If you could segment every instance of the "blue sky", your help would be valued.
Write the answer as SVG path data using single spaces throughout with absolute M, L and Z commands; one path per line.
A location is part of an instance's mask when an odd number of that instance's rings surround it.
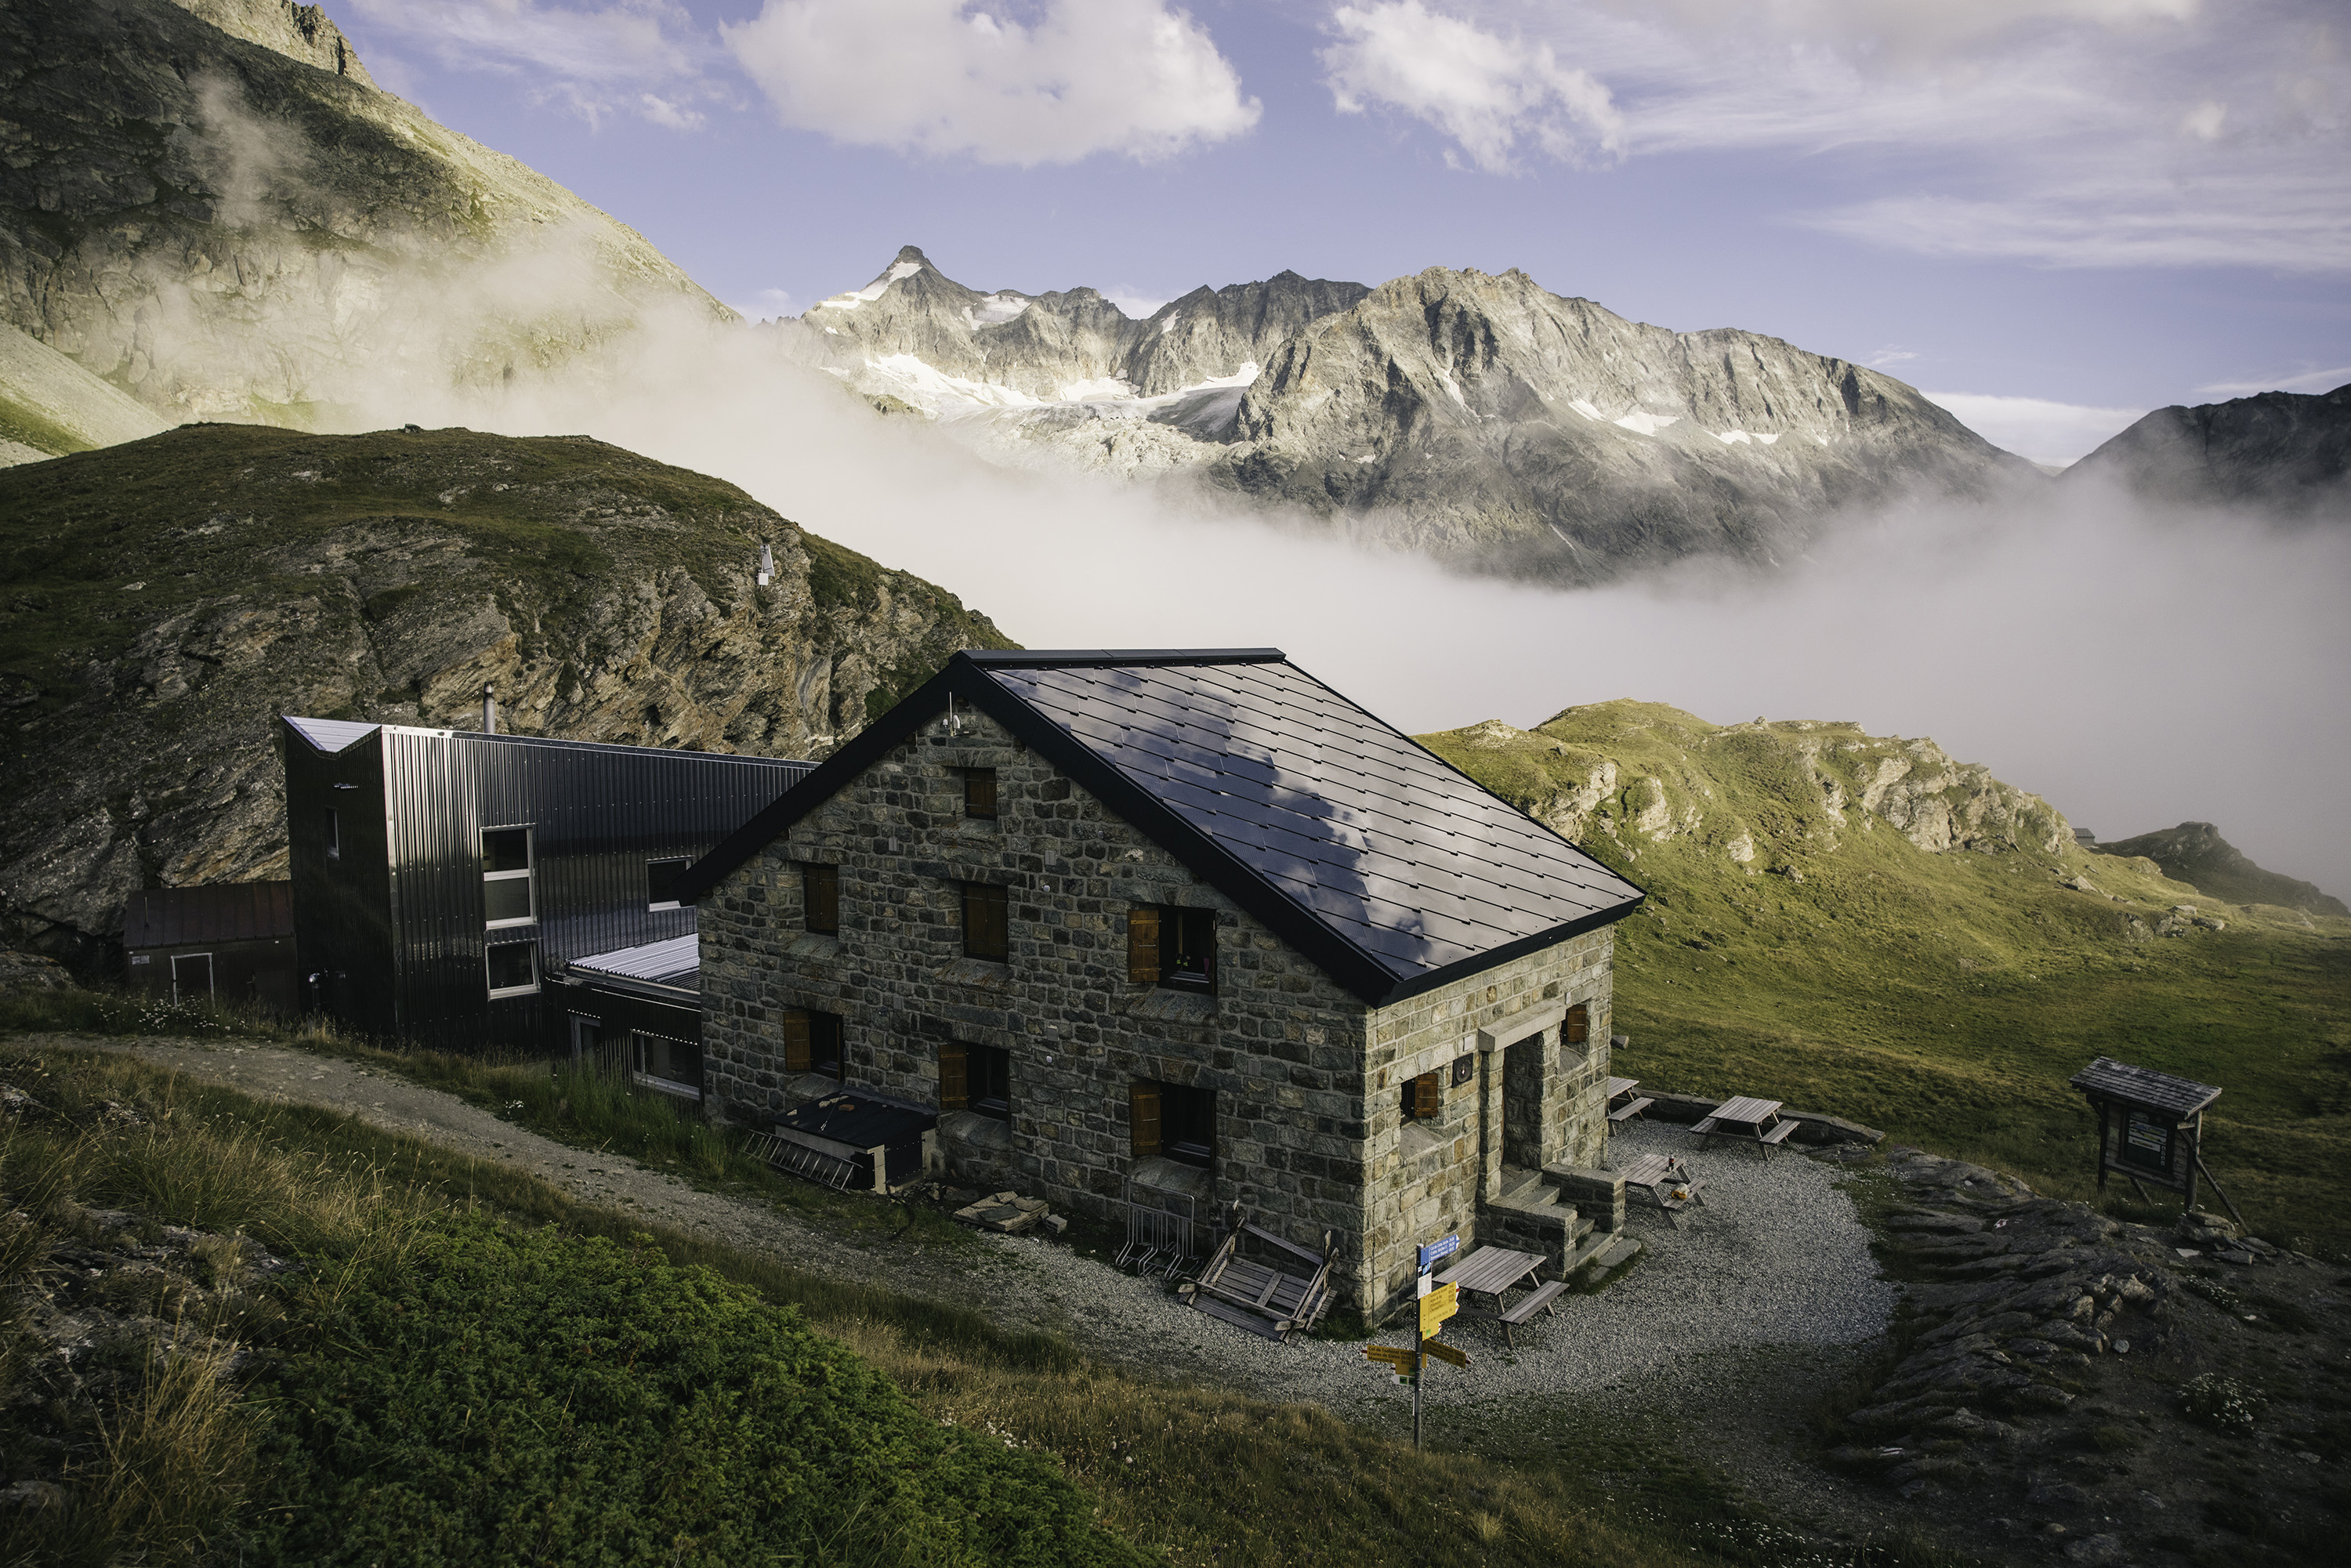
M 451 125 L 541 170 L 643 232 L 714 294 L 753 314 L 789 314 L 873 277 L 901 243 L 920 244 L 946 275 L 979 287 L 1095 287 L 1140 308 L 1193 288 L 1296 271 L 1374 283 L 1434 265 L 1526 271 L 1545 287 L 1676 329 L 1739 326 L 1877 366 L 1954 403 L 1996 440 L 2062 461 L 2146 407 L 2351 380 L 2351 15 L 2314 0 L 1454 0 L 1165 4 L 1142 0 L 340 0 L 332 8 L 380 81 Z

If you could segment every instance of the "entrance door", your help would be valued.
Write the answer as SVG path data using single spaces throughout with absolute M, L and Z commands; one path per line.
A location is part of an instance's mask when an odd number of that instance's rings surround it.
M 174 955 L 172 959 L 172 998 L 175 1002 L 211 999 L 214 994 L 213 956 L 209 954 Z
M 1503 1051 L 1503 1165 L 1520 1169 L 1538 1169 L 1542 1166 L 1545 1142 L 1542 1116 L 1546 1060 L 1546 1034 L 1539 1032 L 1507 1046 Z

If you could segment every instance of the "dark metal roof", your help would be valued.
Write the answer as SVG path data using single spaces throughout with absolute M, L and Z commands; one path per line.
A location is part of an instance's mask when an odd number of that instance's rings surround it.
M 2223 1090 L 2189 1080 L 2100 1057 L 2068 1081 L 2094 1099 L 2110 1099 L 2186 1116 L 2202 1110 L 2220 1096 Z
M 445 729 L 354 721 L 329 720 L 286 715 L 283 721 L 322 754 L 336 754 L 379 730 L 389 733 L 487 743 L 499 746 L 552 748 L 580 752 L 637 754 L 664 757 L 705 756 L 726 761 L 809 771 L 812 764 L 803 760 L 722 752 L 686 752 L 674 747 L 650 747 L 497 732 Z
M 846 1090 L 831 1094 L 774 1118 L 774 1126 L 820 1137 L 861 1149 L 907 1143 L 937 1124 L 937 1113 Z
M 290 937 L 293 934 L 291 882 L 277 881 L 201 885 L 135 891 L 126 900 L 123 943 L 126 950 Z
M 595 977 L 609 977 L 690 988 L 698 988 L 698 937 L 690 932 L 684 936 L 569 960 L 568 968 Z
M 1639 888 L 1270 649 L 1196 652 L 965 653 L 686 873 L 681 897 L 695 898 L 889 750 L 953 696 L 979 706 L 1365 1000 L 1381 1006 L 1624 916 L 1646 896 Z

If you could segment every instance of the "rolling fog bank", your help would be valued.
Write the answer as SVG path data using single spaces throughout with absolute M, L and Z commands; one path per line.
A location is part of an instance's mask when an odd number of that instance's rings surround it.
M 433 354 L 400 356 L 419 373 L 353 378 L 339 426 L 463 423 L 515 434 L 580 433 L 730 480 L 814 531 L 952 589 L 1028 646 L 1273 645 L 1410 732 L 1496 717 L 1526 727 L 1569 706 L 1622 696 L 1668 703 L 1720 723 L 1761 716 L 1855 720 L 1872 734 L 1927 735 L 2111 840 L 2192 819 L 2209 821 L 2261 864 L 2351 894 L 2351 841 L 2337 799 L 2351 761 L 2351 713 L 2341 678 L 2351 666 L 2351 528 L 2286 528 L 2246 513 L 2153 509 L 2105 488 L 2071 484 L 2001 507 L 1914 507 L 1842 519 L 1810 557 L 1769 579 L 1737 577 L 1703 564 L 1604 590 L 1563 591 L 1447 573 L 1421 559 L 1353 543 L 1321 524 L 1244 508 L 1195 492 L 988 467 L 914 417 L 883 418 L 822 376 L 782 363 L 751 334 L 674 312 L 561 376 L 461 391 L 421 371 Z

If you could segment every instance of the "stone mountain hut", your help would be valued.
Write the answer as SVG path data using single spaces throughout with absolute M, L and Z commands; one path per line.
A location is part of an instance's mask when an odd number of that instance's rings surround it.
M 1458 1230 L 1464 1239 L 1541 1240 L 1511 1199 L 1546 1166 L 1596 1166 L 1605 1145 L 1613 924 L 1639 906 L 1642 891 L 1272 651 L 966 652 L 690 869 L 678 893 L 699 905 L 705 1110 L 758 1124 L 844 1083 L 938 1112 L 937 1141 L 952 1176 L 1109 1218 L 1154 1197 L 1246 1206 L 1259 1225 L 1339 1239 L 1338 1301 L 1374 1314 L 1412 1291 L 1416 1245 Z

